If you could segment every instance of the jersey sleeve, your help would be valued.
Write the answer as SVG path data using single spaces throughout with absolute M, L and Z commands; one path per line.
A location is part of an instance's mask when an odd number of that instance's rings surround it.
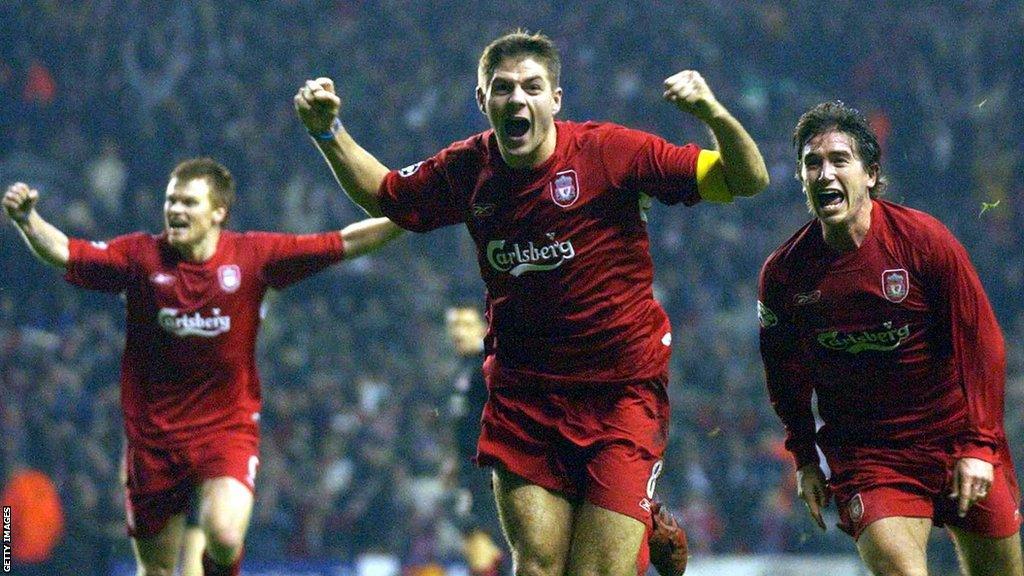
M 773 277 L 770 258 L 762 269 L 759 280 L 759 296 L 757 304 L 760 350 L 765 372 L 767 388 L 772 406 L 784 425 L 786 437 L 784 446 L 792 455 L 798 469 L 806 465 L 819 463 L 815 440 L 816 429 L 811 403 L 814 386 L 811 376 L 806 368 L 809 364 L 805 358 L 799 341 L 797 328 L 787 315 L 781 293 L 782 284 Z
M 132 254 L 138 252 L 135 248 L 144 234 L 133 234 L 115 238 L 107 242 L 99 241 L 89 241 L 73 238 L 69 240 L 69 256 L 64 277 L 66 281 L 76 286 L 88 289 L 116 293 L 124 291 L 131 282 L 132 272 Z
M 299 235 L 258 232 L 246 233 L 247 239 L 256 243 L 260 248 L 259 252 L 263 259 L 261 268 L 263 280 L 270 286 L 276 289 L 281 289 L 308 277 L 341 260 L 344 256 L 344 246 L 340 232 L 332 231 L 323 233 Z
M 930 252 L 925 259 L 931 269 L 927 271 L 937 304 L 938 315 L 947 323 L 950 351 L 958 371 L 963 395 L 967 403 L 968 433 L 963 443 L 958 448 L 958 457 L 974 457 L 990 462 L 997 461 L 996 453 L 1003 439 L 1005 376 L 1005 345 L 1004 338 L 985 291 L 964 247 L 945 227 L 937 223 L 933 241 L 926 244 Z
M 697 161 L 701 150 L 696 144 L 676 145 L 649 133 L 622 127 L 614 127 L 608 131 L 602 143 L 602 159 L 610 181 L 614 186 L 651 196 L 668 205 L 682 203 L 688 206 L 698 203 L 701 199 L 697 184 Z
M 383 214 L 404 229 L 415 232 L 424 232 L 465 221 L 468 208 L 466 199 L 459 194 L 449 175 L 451 154 L 446 150 L 432 157 L 402 169 L 389 172 L 385 177 L 379 190 L 378 201 Z

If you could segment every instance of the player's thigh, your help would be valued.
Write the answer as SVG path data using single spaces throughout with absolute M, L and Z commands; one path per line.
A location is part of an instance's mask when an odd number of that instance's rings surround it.
M 200 518 L 200 509 L 201 505 L 200 496 L 201 489 L 196 488 L 193 493 L 186 516 L 180 563 L 182 576 L 203 576 L 202 557 L 205 546 L 205 535 L 202 528 Z
M 494 469 L 493 486 L 500 521 L 511 549 L 516 576 L 562 576 L 567 562 L 573 523 L 574 505 L 567 499 L 559 494 L 533 484 L 504 469 Z
M 575 518 L 567 575 L 573 576 L 635 576 L 637 572 L 637 559 L 647 529 L 643 523 L 635 518 L 585 502 L 580 507 Z
M 132 538 L 132 546 L 137 562 L 137 576 L 173 576 L 178 557 L 185 525 L 185 519 L 183 514 L 178 514 L 170 517 L 164 526 L 159 532 L 152 536 Z
M 886 517 L 875 521 L 864 528 L 857 541 L 857 549 L 864 563 L 873 574 L 880 576 L 927 576 L 927 543 L 932 525 L 931 518 L 899 517 Z
M 1021 539 L 1019 532 L 1004 538 L 993 538 L 973 533 L 954 527 L 949 527 L 962 566 L 969 576 L 1024 576 L 1024 569 L 1022 565 Z
M 205 535 L 202 529 L 199 525 L 186 525 L 184 532 L 181 559 L 181 572 L 182 576 L 203 576 L 202 557 L 205 546 Z
M 206 536 L 208 546 L 235 549 L 241 549 L 250 519 L 254 500 L 253 492 L 238 479 L 231 477 L 219 477 L 203 481 L 201 486 L 200 505 L 200 522 Z

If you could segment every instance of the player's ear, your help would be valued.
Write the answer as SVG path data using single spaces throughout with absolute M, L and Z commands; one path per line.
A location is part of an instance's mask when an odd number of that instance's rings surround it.
M 476 101 L 479 109 L 486 116 L 485 96 L 486 97 L 485 93 L 482 87 L 477 86 L 475 92 Z
M 219 226 L 225 222 L 227 215 L 227 207 L 221 206 L 214 209 L 211 215 L 213 223 Z
M 874 188 L 878 181 L 879 176 L 880 172 L 880 166 L 877 162 L 867 167 L 868 179 L 867 183 L 867 187 L 870 189 Z
M 557 115 L 559 112 L 561 107 L 562 101 L 563 92 L 561 87 L 559 87 L 554 90 L 552 95 L 553 101 L 552 116 Z

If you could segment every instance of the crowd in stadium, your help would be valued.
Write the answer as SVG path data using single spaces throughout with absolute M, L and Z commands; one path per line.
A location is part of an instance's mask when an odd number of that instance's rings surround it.
M 890 177 L 889 198 L 935 214 L 963 241 L 983 281 L 1007 339 L 1006 426 L 1018 464 L 1024 456 L 1024 252 L 1023 113 L 1017 103 L 1024 90 L 1023 8 L 996 1 L 895 12 L 887 2 L 834 2 L 826 15 L 806 0 L 751 3 L 722 10 L 718 2 L 587 3 L 572 9 L 556 1 L 508 2 L 498 8 L 461 2 L 295 1 L 227 7 L 217 2 L 20 2 L 0 7 L 0 185 L 26 180 L 44 193 L 39 212 L 76 238 L 101 239 L 139 229 L 158 232 L 166 174 L 180 158 L 208 154 L 230 167 L 240 185 L 231 228 L 303 232 L 339 228 L 364 216 L 338 189 L 295 116 L 290 97 L 306 78 L 330 74 L 338 83 L 345 127 L 391 168 L 399 168 L 487 125 L 472 99 L 477 55 L 489 39 L 520 24 L 550 34 L 563 52 L 564 118 L 607 120 L 656 132 L 670 140 L 712 144 L 700 126 L 661 101 L 661 79 L 682 68 L 696 68 L 756 139 L 772 174 L 768 191 L 732 206 L 657 207 L 649 221 L 657 295 L 674 325 L 671 438 L 658 493 L 685 525 L 693 554 L 850 551 L 849 542 L 836 529 L 818 534 L 795 496 L 791 461 L 782 446 L 783 433 L 767 399 L 758 351 L 755 306 L 758 270 L 768 253 L 809 217 L 794 172 L 790 133 L 799 113 L 816 102 L 837 97 L 866 112 L 883 141 L 883 169 Z M 445 470 L 455 448 L 444 414 L 456 359 L 442 332 L 444 308 L 452 302 L 484 302 L 470 240 L 460 227 L 420 236 L 407 235 L 372 256 L 344 264 L 269 299 L 259 349 L 263 392 L 261 464 L 247 558 L 327 557 L 350 560 L 367 551 L 395 554 L 408 566 L 457 560 L 459 540 L 450 520 Z M 100 574 L 111 559 L 129 558 L 118 474 L 122 437 L 117 376 L 123 339 L 123 308 L 117 298 L 75 290 L 24 251 L 16 230 L 5 222 L 0 236 L 0 479 L 27 465 L 48 473 L 58 488 L 65 515 L 64 538 L 54 552 Z

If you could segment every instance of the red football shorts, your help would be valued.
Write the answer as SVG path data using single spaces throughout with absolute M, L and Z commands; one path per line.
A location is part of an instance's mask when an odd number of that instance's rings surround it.
M 254 491 L 254 481 L 258 464 L 258 438 L 245 434 L 221 434 L 196 444 L 171 449 L 129 444 L 126 453 L 127 476 L 126 493 L 126 518 L 129 537 L 146 539 L 159 533 L 171 517 L 188 511 L 196 491 L 205 480 L 222 477 L 232 477 L 243 483 L 250 491 Z
M 559 493 L 572 500 L 582 500 L 639 520 L 651 529 L 650 507 L 667 439 L 670 412 L 666 389 L 668 377 L 664 375 L 655 379 L 621 385 L 605 384 L 558 389 L 523 386 L 492 386 L 483 413 L 477 461 L 480 466 L 500 466 L 534 484 Z
M 979 535 L 992 538 L 1005 538 L 1017 532 L 1022 524 L 1019 509 L 1020 492 L 1009 451 L 1004 445 L 994 466 L 994 481 L 987 498 L 972 505 L 964 518 L 957 515 L 957 501 L 947 497 L 952 490 L 953 470 L 956 460 L 951 446 L 934 449 L 905 449 L 870 447 L 832 447 L 823 449 L 832 474 L 829 482 L 834 494 L 840 517 L 839 527 L 856 539 L 869 524 L 885 517 L 907 517 L 930 518 L 937 527 L 948 525 Z

